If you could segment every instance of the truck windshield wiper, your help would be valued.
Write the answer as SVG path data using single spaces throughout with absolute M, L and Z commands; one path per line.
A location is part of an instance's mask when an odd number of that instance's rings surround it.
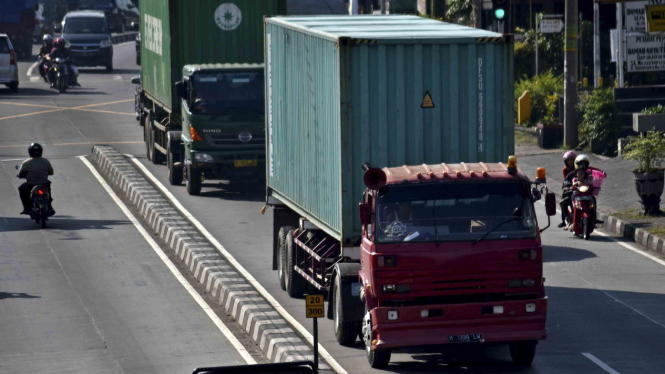
M 489 231 L 483 235 L 472 244 L 472 246 L 473 246 L 484 239 L 485 238 L 492 233 L 505 224 L 516 220 L 520 220 L 522 219 L 521 215 L 520 217 L 514 216 L 516 217 L 511 217 L 503 221 L 496 225 Z

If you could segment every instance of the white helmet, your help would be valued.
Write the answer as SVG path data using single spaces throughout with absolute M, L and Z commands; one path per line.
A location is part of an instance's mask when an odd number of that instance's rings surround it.
M 577 156 L 574 163 L 576 169 L 582 169 L 586 170 L 590 164 L 590 160 L 588 156 L 584 154 L 580 154 L 582 155 Z M 580 164 L 585 163 L 587 164 L 584 166 Z
M 47 34 L 43 36 L 43 43 L 52 43 L 53 41 L 53 39 L 51 35 L 49 34 Z

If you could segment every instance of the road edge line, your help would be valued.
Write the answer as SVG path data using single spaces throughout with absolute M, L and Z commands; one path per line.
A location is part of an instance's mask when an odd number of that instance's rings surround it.
M 611 374 L 620 374 L 620 373 L 609 366 L 592 354 L 590 353 L 581 353 L 581 354 L 594 363 L 607 372 Z
M 173 195 L 134 155 L 125 154 L 142 172 L 165 196 L 174 206 L 178 210 L 183 214 L 220 253 L 240 272 L 278 312 L 290 325 L 297 329 L 300 334 L 308 341 L 310 345 L 313 345 L 313 336 L 279 304 L 275 298 L 231 255 L 207 230 Z M 320 343 L 318 345 L 319 353 L 337 374 L 348 374 L 341 366 L 327 351 Z
M 160 247 L 145 229 L 134 215 L 120 199 L 117 195 L 85 156 L 78 156 L 79 159 L 89 168 L 91 172 L 114 201 L 144 238 L 188 293 L 193 297 L 196 302 L 203 310 L 248 364 L 256 364 L 256 361 L 246 349 L 215 313 L 210 306 L 184 277 L 177 268 Z

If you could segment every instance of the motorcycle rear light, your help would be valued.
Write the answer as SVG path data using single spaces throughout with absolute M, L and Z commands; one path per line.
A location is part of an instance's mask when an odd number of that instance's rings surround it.
M 525 250 L 519 251 L 519 259 L 522 260 L 536 260 L 537 258 L 537 251 L 534 249 L 530 250 Z
M 17 65 L 17 58 L 16 54 L 14 50 L 11 50 L 10 53 L 10 65 Z
M 45 192 L 43 190 L 39 190 L 36 192 L 40 195 L 44 195 Z
M 522 280 L 520 279 L 512 279 L 508 281 L 508 287 L 510 288 L 514 288 L 521 287 L 522 283 Z
M 399 315 L 398 311 L 394 310 L 395 311 L 388 311 L 388 320 L 394 321 L 398 319 L 399 317 Z
M 525 287 L 532 287 L 536 285 L 536 280 L 534 279 L 523 279 L 522 282 L 522 286 Z
M 377 263 L 379 267 L 395 267 L 396 265 L 396 257 L 394 256 L 379 256 L 377 259 Z

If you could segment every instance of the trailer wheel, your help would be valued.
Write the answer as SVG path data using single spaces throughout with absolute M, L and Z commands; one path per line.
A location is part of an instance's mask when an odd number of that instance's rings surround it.
M 165 160 L 165 155 L 155 147 L 155 130 L 151 128 L 151 143 L 152 159 L 152 163 L 156 165 L 159 165 L 164 164 Z
M 510 353 L 514 364 L 518 366 L 530 366 L 535 356 L 536 350 L 536 341 L 520 341 L 516 342 L 510 343 Z
M 187 191 L 189 195 L 195 196 L 200 194 L 201 190 L 201 171 L 193 168 L 192 169 L 191 165 L 187 167 L 187 176 L 186 181 Z
M 279 228 L 278 237 L 278 247 L 277 266 L 279 283 L 281 290 L 286 290 L 286 277 L 285 273 L 286 263 L 286 236 L 288 232 L 296 228 L 292 226 L 283 226 Z
M 286 256 L 285 282 L 286 290 L 290 297 L 297 298 L 303 296 L 306 288 L 306 282 L 298 272 L 293 268 L 296 264 L 296 253 L 297 247 L 294 241 L 294 230 L 289 230 L 285 238 Z
M 366 355 L 369 363 L 372 368 L 377 369 L 381 369 L 386 367 L 389 363 L 391 357 L 391 353 L 390 349 L 376 350 L 371 350 L 372 334 L 372 326 L 371 315 L 367 309 L 367 306 L 365 306 L 365 317 L 363 321 L 364 336 Z
M 174 167 L 175 161 L 173 151 L 171 148 L 170 143 L 168 147 L 167 157 L 167 161 L 168 175 L 169 183 L 172 185 L 178 186 L 182 184 L 183 180 L 183 171 L 182 167 L 178 168 Z
M 335 336 L 339 344 L 343 346 L 350 346 L 355 343 L 361 326 L 361 322 L 355 321 L 350 322 L 348 321 L 344 321 L 342 313 L 342 297 L 340 283 L 336 280 L 334 281 L 333 300 L 333 315 Z
M 144 140 L 146 147 L 146 155 L 147 159 L 151 161 L 152 160 L 151 147 L 151 133 L 150 129 L 151 127 L 150 120 L 150 116 L 146 115 L 144 119 L 144 125 L 143 123 L 144 131 Z

